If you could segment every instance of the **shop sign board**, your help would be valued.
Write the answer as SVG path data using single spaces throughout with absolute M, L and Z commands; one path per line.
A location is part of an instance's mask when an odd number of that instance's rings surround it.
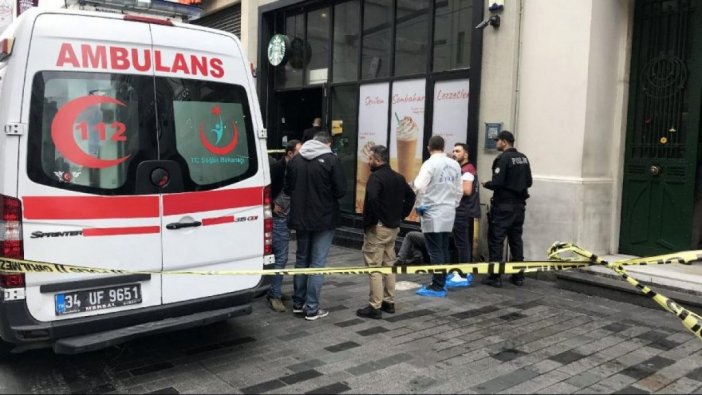
M 289 50 L 290 44 L 289 40 L 286 35 L 280 34 L 275 34 L 269 42 L 267 51 L 269 63 L 273 66 L 277 66 L 285 64 L 289 57 Z

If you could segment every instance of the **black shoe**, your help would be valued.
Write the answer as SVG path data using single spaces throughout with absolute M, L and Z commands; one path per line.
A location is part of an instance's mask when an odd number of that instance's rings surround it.
M 382 311 L 390 314 L 394 314 L 395 312 L 395 307 L 394 303 L 383 301 L 381 305 L 381 309 Z
M 488 276 L 483 278 L 482 283 L 483 284 L 494 287 L 498 288 L 502 287 L 502 279 L 500 275 L 490 275 Z
M 436 292 L 446 291 L 446 287 L 441 287 L 433 283 L 431 284 L 426 286 L 426 289 Z
M 300 305 L 294 304 L 293 307 L 293 313 L 296 314 L 303 314 L 304 312 L 304 305 Z
M 364 308 L 360 309 L 359 308 L 356 312 L 357 316 L 364 318 L 381 319 L 382 317 L 382 313 L 380 309 L 376 309 L 369 305 Z
M 518 286 L 523 286 L 524 282 L 524 275 L 522 274 L 514 274 L 510 276 L 510 282 L 515 285 Z

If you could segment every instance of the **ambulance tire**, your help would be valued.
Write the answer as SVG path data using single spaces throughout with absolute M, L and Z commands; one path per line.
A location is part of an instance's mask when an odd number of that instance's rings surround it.
M 0 340 L 0 362 L 1 362 L 7 358 L 9 358 L 11 351 L 14 347 L 12 344 L 8 343 L 1 339 Z

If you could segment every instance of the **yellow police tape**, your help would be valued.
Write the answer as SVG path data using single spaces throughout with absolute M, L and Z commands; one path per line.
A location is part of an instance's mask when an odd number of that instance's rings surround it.
M 176 271 L 137 271 L 101 268 L 27 260 L 0 257 L 0 272 L 9 273 L 78 273 L 101 274 L 158 274 L 181 275 L 294 275 L 298 274 L 309 275 L 370 274 L 431 274 L 435 273 L 509 274 L 567 270 L 597 265 L 605 266 L 613 270 L 638 289 L 645 295 L 650 297 L 663 308 L 678 317 L 686 328 L 702 340 L 702 317 L 680 306 L 672 300 L 656 292 L 641 284 L 625 272 L 622 266 L 643 265 L 678 264 L 690 265 L 695 262 L 702 261 L 702 250 L 677 252 L 672 254 L 607 262 L 596 255 L 571 243 L 555 242 L 548 251 L 548 261 L 460 263 L 456 264 L 418 265 L 398 265 L 390 267 L 351 267 L 329 268 L 299 268 L 280 270 L 271 269 L 249 270 L 200 271 L 196 270 Z
M 637 258 L 612 262 L 608 262 L 590 252 L 570 243 L 562 243 L 556 242 L 548 251 L 549 259 L 568 261 L 585 261 L 608 267 L 617 273 L 633 286 L 640 290 L 643 294 L 650 297 L 664 309 L 673 314 L 681 320 L 685 328 L 702 340 L 702 317 L 695 313 L 679 305 L 673 300 L 652 290 L 632 277 L 623 269 L 622 265 L 640 265 L 676 263 L 689 265 L 693 262 L 702 260 L 702 251 L 687 251 L 678 253 L 646 258 Z M 580 257 L 563 257 L 561 253 L 571 253 Z

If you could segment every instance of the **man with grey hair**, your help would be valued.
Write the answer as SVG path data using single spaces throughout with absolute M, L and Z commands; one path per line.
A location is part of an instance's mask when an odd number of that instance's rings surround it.
M 387 147 L 380 145 L 376 145 L 370 148 L 369 163 L 371 173 L 367 183 L 363 211 L 364 241 L 362 249 L 365 264 L 369 267 L 393 266 L 396 259 L 394 248 L 401 221 L 410 214 L 415 202 L 415 194 L 409 186 L 402 175 L 392 170 L 389 165 L 389 153 Z M 378 319 L 382 318 L 382 311 L 389 313 L 395 313 L 395 274 L 382 275 L 378 273 L 370 273 L 370 295 L 369 304 L 365 307 L 357 310 L 357 316 L 367 318 Z
M 295 268 L 324 268 L 335 230 L 338 225 L 340 215 L 338 200 L 346 193 L 346 181 L 340 161 L 330 149 L 332 141 L 331 136 L 325 132 L 318 132 L 313 138 L 302 145 L 299 153 L 290 160 L 286 174 L 284 190 L 291 200 L 288 222 L 290 228 L 296 230 L 297 247 Z M 293 314 L 305 314 L 305 319 L 314 320 L 325 317 L 330 313 L 319 307 L 319 302 L 323 280 L 323 275 L 294 275 Z

